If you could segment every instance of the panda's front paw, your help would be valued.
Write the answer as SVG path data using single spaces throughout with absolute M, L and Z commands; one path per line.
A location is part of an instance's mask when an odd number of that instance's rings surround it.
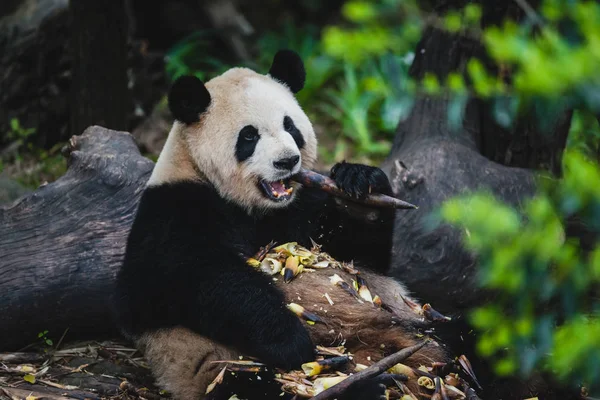
M 368 379 L 363 381 L 359 381 L 349 386 L 339 398 L 338 396 L 338 400 L 384 400 L 386 397 L 385 393 L 386 391 L 386 386 L 377 379 Z
M 285 318 L 279 319 L 279 321 L 272 321 L 269 331 L 265 331 L 261 345 L 258 350 L 259 358 L 268 364 L 287 370 L 300 368 L 301 364 L 308 362 L 313 361 L 315 356 L 314 349 L 315 347 L 307 330 L 303 324 L 295 315 L 286 313 Z
M 372 193 L 379 193 L 388 195 L 392 195 L 392 190 L 391 185 L 387 176 L 380 168 L 369 166 L 362 164 L 354 164 L 343 161 L 333 166 L 330 172 L 331 178 L 335 181 L 337 186 L 349 195 L 358 199 L 363 199 L 368 195 Z

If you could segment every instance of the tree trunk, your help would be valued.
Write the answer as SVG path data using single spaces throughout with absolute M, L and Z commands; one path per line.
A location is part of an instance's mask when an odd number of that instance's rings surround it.
M 496 196 L 512 205 L 518 205 L 535 191 L 534 170 L 547 170 L 560 176 L 561 155 L 566 143 L 572 112 L 557 113 L 546 127 L 537 122 L 539 116 L 530 111 L 519 116 L 508 129 L 494 122 L 493 111 L 494 103 L 476 99 L 469 99 L 459 129 L 454 129 L 449 125 L 448 112 L 452 99 L 448 97 L 434 97 L 425 95 L 417 99 L 414 107 L 407 119 L 399 123 L 391 152 L 381 167 L 397 182 L 395 187 L 397 196 L 420 207 L 419 211 L 397 214 L 393 260 L 393 275 L 401 279 L 419 296 L 435 303 L 445 312 L 456 312 L 479 302 L 483 294 L 475 288 L 475 259 L 463 249 L 460 233 L 446 225 L 431 229 L 428 223 L 429 214 L 435 210 L 448 198 L 479 189 L 488 189 Z M 492 64 L 479 42 L 467 36 L 455 35 L 430 27 L 424 33 L 415 51 L 415 58 L 409 73 L 414 78 L 422 78 L 427 72 L 436 75 L 440 81 L 445 81 L 448 73 L 456 71 L 466 76 L 466 65 L 471 58 L 481 59 L 490 71 L 497 72 L 498 68 Z M 523 13 L 514 2 L 484 2 L 482 22 L 484 26 L 502 21 L 506 17 L 521 18 Z M 465 2 L 456 0 L 442 3 L 458 6 Z
M 101 337 L 118 334 L 112 322 L 109 302 L 117 269 L 124 253 L 125 243 L 140 195 L 153 167 L 153 163 L 140 155 L 132 137 L 127 133 L 107 130 L 99 127 L 91 127 L 80 136 L 72 138 L 66 149 L 69 167 L 68 172 L 58 180 L 40 188 L 9 206 L 0 208 L 0 350 L 15 350 L 30 343 L 38 341 L 37 334 L 47 329 L 54 342 L 69 328 L 66 339 L 90 337 Z
M 128 130 L 127 117 L 130 106 L 127 71 L 127 20 L 124 0 L 95 1 L 79 0 L 71 0 L 70 5 L 72 28 L 73 70 L 71 114 L 71 131 L 73 135 L 78 134 L 91 125 L 100 125 L 117 130 Z

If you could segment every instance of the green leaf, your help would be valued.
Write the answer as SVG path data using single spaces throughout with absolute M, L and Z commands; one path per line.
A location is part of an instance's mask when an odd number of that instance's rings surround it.
M 11 129 L 15 132 L 19 131 L 20 125 L 19 120 L 16 118 L 12 118 L 10 122 Z
M 423 79 L 423 85 L 424 89 L 426 92 L 434 94 L 439 92 L 440 90 L 440 85 L 436 76 L 430 72 L 426 72 Z
M 36 380 L 35 376 L 31 374 L 28 374 L 23 377 L 23 379 L 27 382 L 28 382 L 32 384 L 35 384 Z
M 449 12 L 444 18 L 444 25 L 448 31 L 452 32 L 453 33 L 459 31 L 461 28 L 461 15 L 456 12 Z
M 474 58 L 468 61 L 467 70 L 473 82 L 476 92 L 483 97 L 487 97 L 491 95 L 493 90 L 493 86 L 482 63 L 477 59 Z
M 400 121 L 404 120 L 410 113 L 415 99 L 411 96 L 406 95 L 396 98 L 387 98 L 384 102 L 381 111 L 381 117 L 385 128 L 394 131 Z
M 466 86 L 464 82 L 463 78 L 460 74 L 453 72 L 452 72 L 448 74 L 447 79 L 447 85 L 451 91 L 458 93 L 462 93 L 466 91 Z
M 361 1 L 351 1 L 344 4 L 342 11 L 344 16 L 350 20 L 356 22 L 363 22 L 371 20 L 377 16 L 377 13 L 373 5 L 367 2 Z
M 465 19 L 470 22 L 472 23 L 479 22 L 481 18 L 482 12 L 481 8 L 479 5 L 475 4 L 469 4 L 465 7 L 464 11 Z
M 451 130 L 455 131 L 461 128 L 468 99 L 468 95 L 457 95 L 453 97 L 448 106 L 448 124 Z
M 492 110 L 494 119 L 498 124 L 505 128 L 509 128 L 512 124 L 515 118 L 518 109 L 519 99 L 515 97 L 500 96 L 495 98 L 493 102 L 493 106 Z

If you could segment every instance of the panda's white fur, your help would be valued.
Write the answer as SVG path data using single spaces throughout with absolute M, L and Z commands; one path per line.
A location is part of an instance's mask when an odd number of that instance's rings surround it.
M 263 75 L 245 68 L 234 68 L 204 84 L 194 79 L 176 82 L 169 96 L 170 105 L 176 119 L 140 202 L 128 240 L 125 258 L 117 279 L 116 297 L 119 322 L 125 335 L 144 351 L 158 383 L 180 400 L 202 398 L 208 384 L 223 366 L 213 361 L 254 355 L 270 365 L 284 368 L 299 367 L 301 363 L 314 360 L 314 343 L 333 345 L 345 341 L 358 360 L 366 364 L 394 350 L 415 343 L 421 320 L 401 299 L 409 294 L 401 284 L 376 272 L 385 272 L 389 265 L 394 214 L 392 210 L 382 211 L 377 221 L 356 220 L 325 193 L 296 185 L 291 197 L 285 201 L 270 200 L 259 188 L 260 180 L 275 181 L 288 177 L 302 168 L 312 168 L 317 154 L 317 140 L 311 123 L 293 95 L 304 83 L 304 70 L 298 57 L 288 53 L 277 54 L 269 74 Z M 248 266 L 245 260 L 270 241 L 284 242 L 295 241 L 310 247 L 310 238 L 319 241 L 330 254 L 343 261 L 355 260 L 374 270 L 363 271 L 373 290 L 393 309 L 400 323 L 391 324 L 391 315 L 348 298 L 348 293 L 332 291 L 328 271 L 303 275 L 291 285 L 277 282 Z M 340 163 L 332 176 L 338 185 L 352 195 L 369 191 L 391 194 L 389 182 L 381 169 L 357 164 Z M 284 306 L 291 301 L 326 304 L 323 295 L 327 290 L 337 305 L 326 316 L 335 330 L 322 326 L 308 327 Z M 241 161 L 236 153 L 242 130 L 251 124 L 260 136 L 251 153 Z M 446 357 L 440 348 L 427 347 L 406 361 L 413 366 Z M 272 163 L 291 156 L 301 156 L 293 168 L 282 172 Z M 284 116 L 291 117 L 300 137 L 293 137 L 283 126 Z
M 298 172 L 300 168 L 312 168 L 317 154 L 317 140 L 311 123 L 294 96 L 286 86 L 267 75 L 262 75 L 246 68 L 233 68 L 207 82 L 206 87 L 211 94 L 211 103 L 199 122 L 189 125 L 176 121 L 175 122 L 147 185 L 154 186 L 182 180 L 209 181 L 217 188 L 222 196 L 250 210 L 286 207 L 288 202 L 272 202 L 263 195 L 257 185 L 257 180 L 277 181 Z M 260 139 L 252 156 L 243 165 L 237 162 L 233 153 L 239 132 L 246 125 L 254 125 L 260 131 Z M 291 117 L 303 136 L 305 144 L 300 151 L 291 135 L 283 129 L 282 122 L 286 115 Z M 283 172 L 274 168 L 273 161 L 298 154 L 301 158 L 292 172 Z M 290 200 L 295 198 L 295 189 Z

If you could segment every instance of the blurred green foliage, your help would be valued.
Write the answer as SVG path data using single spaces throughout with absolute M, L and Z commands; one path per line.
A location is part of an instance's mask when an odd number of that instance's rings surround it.
M 532 11 L 521 24 L 510 20 L 481 29 L 482 7 L 475 3 L 438 15 L 423 10 L 415 0 L 350 0 L 343 4 L 339 22 L 321 29 L 310 24 L 286 23 L 281 30 L 262 33 L 256 43 L 256 58 L 246 66 L 267 72 L 274 53 L 281 48 L 291 48 L 300 53 L 305 61 L 308 74 L 305 88 L 298 94 L 298 99 L 315 124 L 325 150 L 321 154 L 327 164 L 344 158 L 377 164 L 388 154 L 397 123 L 410 113 L 416 95 L 423 93 L 434 95 L 449 95 L 448 121 L 451 128 L 460 127 L 469 96 L 477 96 L 492 102 L 494 121 L 506 128 L 511 127 L 519 114 L 529 113 L 537 116 L 542 129 L 551 127 L 565 109 L 589 110 L 593 114 L 600 113 L 600 21 L 600 8 L 596 2 L 548 0 L 543 1 L 538 13 Z M 489 71 L 486 60 L 470 59 L 463 71 L 452 72 L 442 79 L 427 73 L 420 82 L 409 76 L 408 69 L 414 57 L 413 51 L 423 31 L 429 25 L 480 41 L 488 51 L 488 57 L 499 66 L 499 71 Z M 182 74 L 194 74 L 202 79 L 208 79 L 233 66 L 210 54 L 208 32 L 197 32 L 173 47 L 167 58 L 167 72 L 171 80 Z M 506 79 L 506 73 L 513 75 L 511 80 Z
M 491 359 L 498 375 L 529 374 L 540 367 L 571 386 L 583 385 L 593 394 L 600 394 L 600 323 L 598 319 L 600 278 L 600 241 L 592 252 L 583 249 L 577 239 L 566 234 L 566 221 L 576 217 L 594 235 L 600 234 L 600 170 L 598 166 L 600 135 L 597 117 L 600 107 L 600 6 L 590 1 L 565 2 L 550 0 L 542 2 L 539 13 L 530 11 L 527 20 L 520 24 L 510 21 L 485 29 L 481 36 L 492 59 L 499 65 L 510 70 L 513 77 L 510 82 L 487 72 L 480 60 L 472 59 L 466 67 L 473 93 L 494 102 L 494 119 L 503 126 L 510 126 L 518 113 L 531 112 L 540 123 L 551 126 L 564 109 L 575 109 L 563 162 L 562 180 L 541 177 L 538 194 L 517 210 L 482 192 L 446 201 L 441 210 L 444 220 L 464 230 L 465 245 L 477 254 L 480 262 L 479 275 L 481 285 L 496 295 L 493 303 L 474 309 L 470 319 L 479 332 L 478 347 L 480 354 Z
M 288 21 L 280 31 L 267 31 L 259 37 L 256 43 L 256 58 L 245 65 L 258 71 L 268 72 L 274 52 L 282 48 L 291 48 L 300 54 L 304 61 L 308 76 L 304 88 L 297 95 L 297 99 L 312 120 L 323 144 L 319 149 L 322 160 L 326 165 L 344 159 L 373 163 L 379 162 L 388 154 L 398 120 L 407 116 L 415 97 L 406 89 L 408 68 L 412 59 L 412 45 L 406 44 L 406 55 L 384 51 L 355 63 L 338 60 L 337 51 L 347 52 L 344 48 L 337 49 L 333 40 L 328 37 L 336 29 L 323 31 L 311 24 L 297 26 Z M 212 57 L 206 56 L 210 43 L 204 39 L 207 33 L 198 32 L 185 39 L 172 48 L 167 57 L 167 73 L 171 81 L 183 74 L 192 74 L 206 80 L 234 66 Z M 364 13 L 351 3 L 344 5 L 344 14 L 353 19 L 364 20 L 359 14 Z M 414 40 L 418 38 L 419 30 L 406 29 L 411 32 Z M 370 38 L 367 42 L 376 43 L 379 39 Z
M 457 35 L 462 35 L 482 43 L 490 60 L 470 59 L 464 70 L 449 74 L 441 81 L 434 74 L 426 74 L 418 83 L 402 69 L 395 77 L 405 83 L 399 95 L 411 98 L 420 93 L 449 95 L 452 99 L 448 112 L 450 127 L 459 127 L 469 95 L 487 99 L 493 106 L 493 117 L 498 124 L 507 128 L 512 126 L 517 116 L 526 113 L 537 116 L 542 130 L 552 127 L 564 110 L 571 109 L 587 110 L 597 115 L 600 110 L 600 4 L 591 0 L 580 1 L 543 0 L 538 12 L 527 9 L 527 17 L 520 23 L 507 19 L 499 25 L 481 26 L 482 7 L 475 3 L 468 3 L 464 8 L 447 11 L 443 16 L 425 12 L 413 0 L 384 0 L 362 1 L 347 1 L 341 11 L 349 23 L 343 26 L 330 26 L 323 31 L 324 50 L 329 55 L 362 71 L 367 71 L 370 60 L 390 53 L 409 56 L 427 24 Z M 486 68 L 489 60 L 498 66 L 497 71 Z
M 14 118 L 10 122 L 10 131 L 6 132 L 6 137 L 11 143 L 11 151 L 6 152 L 0 159 L 0 173 L 9 169 L 9 174 L 18 182 L 26 187 L 33 188 L 37 188 L 45 181 L 50 181 L 62 175 L 66 172 L 66 159 L 61 155 L 60 149 L 65 143 L 58 143 L 48 150 L 43 149 L 36 146 L 29 140 L 35 133 L 35 129 L 23 127 L 21 123 L 18 119 Z
M 194 75 L 203 80 L 207 80 L 210 73 L 221 73 L 231 67 L 217 57 L 209 56 L 210 52 L 206 51 L 211 46 L 211 40 L 208 32 L 197 31 L 188 36 L 173 46 L 166 55 L 165 71 L 168 79 L 172 81 L 183 75 Z
M 479 256 L 479 283 L 495 294 L 494 301 L 473 311 L 470 319 L 479 332 L 478 350 L 482 356 L 493 358 L 496 371 L 499 375 L 518 373 L 528 376 L 534 369 L 541 368 L 572 385 L 583 384 L 593 393 L 600 393 L 600 322 L 598 313 L 600 309 L 600 241 L 590 253 L 583 250 L 577 239 L 566 235 L 565 221 L 576 216 L 593 232 L 600 233 L 600 169 L 597 162 L 589 160 L 578 151 L 569 149 L 563 157 L 564 177 L 560 181 L 545 177 L 540 179 L 540 190 L 517 211 L 486 193 L 472 194 L 449 200 L 442 207 L 441 214 L 444 219 L 462 230 L 465 245 Z

